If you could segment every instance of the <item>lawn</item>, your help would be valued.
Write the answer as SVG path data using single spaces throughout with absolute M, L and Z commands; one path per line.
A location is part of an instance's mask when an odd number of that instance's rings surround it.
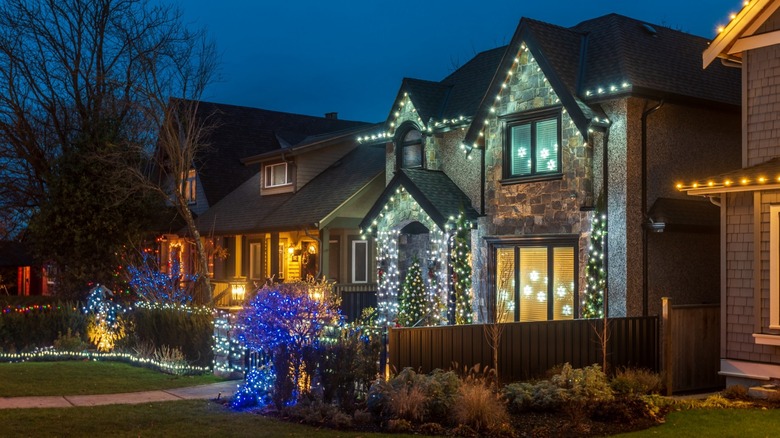
M 699 409 L 673 412 L 668 415 L 664 424 L 641 431 L 617 436 L 634 438 L 649 437 L 735 437 L 743 438 L 762 437 L 774 435 L 780 422 L 780 409 Z
M 199 437 L 203 436 L 234 437 L 293 437 L 310 438 L 339 437 L 343 438 L 358 437 L 419 438 L 419 435 L 383 434 L 338 431 L 314 428 L 267 418 L 251 412 L 237 412 L 213 402 L 196 400 L 132 405 L 117 405 L 83 408 L 47 409 L 16 409 L 0 410 L 0 421 L 3 436 L 48 436 L 71 437 L 93 436 L 134 437 L 162 436 L 169 437 Z
M 193 386 L 217 382 L 222 380 L 210 374 L 198 376 L 175 376 L 140 367 L 118 362 L 72 361 L 57 362 L 0 363 L 0 397 L 30 396 L 74 395 L 103 394 L 154 390 Z

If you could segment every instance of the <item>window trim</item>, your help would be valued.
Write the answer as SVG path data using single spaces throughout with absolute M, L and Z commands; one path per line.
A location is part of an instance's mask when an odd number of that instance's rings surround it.
M 357 284 L 364 284 L 368 283 L 369 279 L 369 248 L 370 248 L 368 240 L 362 239 L 355 239 L 351 241 L 351 251 L 350 256 L 351 268 L 351 282 Z M 365 268 L 364 273 L 365 281 L 360 281 L 356 280 L 356 248 L 357 244 L 365 244 Z
M 554 265 L 553 261 L 554 253 L 552 249 L 557 247 L 572 248 L 574 257 L 573 263 L 574 269 L 573 281 L 574 279 L 572 319 L 580 319 L 580 284 L 579 235 L 561 235 L 533 236 L 511 236 L 485 237 L 488 246 L 488 303 L 489 318 L 494 321 L 497 304 L 497 292 L 496 288 L 497 272 L 497 248 L 514 248 L 514 257 L 517 262 L 520 247 L 546 247 L 548 252 L 548 274 L 554 273 Z M 553 295 L 555 291 L 551 281 L 548 285 L 547 314 L 547 321 L 553 321 Z M 514 273 L 515 282 L 514 301 L 519 304 L 519 270 L 516 266 Z M 520 320 L 520 305 L 515 305 L 515 322 Z
M 563 154 L 562 129 L 562 108 L 558 107 L 540 109 L 507 116 L 502 118 L 503 138 L 504 142 L 502 150 L 502 179 L 500 183 L 504 185 L 529 182 L 545 181 L 563 179 L 563 167 L 562 158 Z M 536 141 L 535 137 L 536 129 L 536 122 L 555 119 L 557 123 L 557 141 L 558 147 L 556 172 L 538 172 L 534 170 L 536 163 Z M 531 173 L 527 175 L 512 175 L 511 170 L 511 135 L 513 127 L 527 124 L 531 124 L 531 136 L 532 144 L 530 153 L 532 158 Z
M 425 136 L 423 131 L 411 122 L 403 124 L 397 132 L 399 133 L 395 142 L 396 148 L 396 168 L 399 169 L 407 168 L 414 169 L 426 169 L 425 150 Z M 404 147 L 416 145 L 420 145 L 420 166 L 404 166 Z M 418 131 L 421 137 L 419 141 L 404 141 L 404 139 L 411 131 Z
M 263 188 L 274 188 L 288 186 L 292 184 L 289 172 L 289 167 L 287 162 L 280 162 L 282 163 L 267 164 L 264 166 L 263 183 Z M 272 175 L 273 177 L 272 169 L 279 166 L 284 166 L 285 173 L 284 180 L 285 182 L 281 184 L 269 184 L 269 181 L 273 180 Z
M 770 310 L 769 329 L 780 329 L 780 205 L 770 205 L 770 258 L 769 262 L 770 278 L 770 287 L 769 300 Z
M 188 205 L 192 205 L 197 204 L 197 172 L 195 168 L 190 168 L 184 176 L 183 181 L 183 188 L 182 186 L 183 195 Z

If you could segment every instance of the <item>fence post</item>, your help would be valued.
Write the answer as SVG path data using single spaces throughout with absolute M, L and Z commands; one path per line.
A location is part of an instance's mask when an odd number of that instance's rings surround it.
M 672 350 L 673 345 L 672 338 L 673 333 L 672 332 L 671 320 L 672 316 L 672 299 L 668 297 L 662 297 L 662 317 L 663 339 L 663 374 L 665 382 L 666 394 L 667 396 L 671 396 L 673 391 L 673 366 L 674 360 Z

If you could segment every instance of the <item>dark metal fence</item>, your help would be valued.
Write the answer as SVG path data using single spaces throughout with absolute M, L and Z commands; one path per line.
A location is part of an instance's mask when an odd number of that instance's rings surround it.
M 349 322 L 353 321 L 360 316 L 362 310 L 368 307 L 376 308 L 377 304 L 376 284 L 372 283 L 364 284 L 338 284 L 334 285 L 334 292 L 338 293 L 341 297 L 341 305 L 342 313 Z
M 604 320 L 577 320 L 515 323 L 500 324 L 501 335 L 498 344 L 498 371 L 501 381 L 508 382 L 529 379 L 540 376 L 553 367 L 569 362 L 574 368 L 602 363 L 602 343 Z M 425 373 L 435 369 L 470 368 L 476 365 L 493 367 L 493 343 L 489 325 L 467 325 L 390 329 L 389 334 L 389 365 L 398 371 L 408 366 Z M 609 318 L 606 343 L 607 362 L 610 367 L 637 367 L 658 371 L 659 334 L 657 317 Z

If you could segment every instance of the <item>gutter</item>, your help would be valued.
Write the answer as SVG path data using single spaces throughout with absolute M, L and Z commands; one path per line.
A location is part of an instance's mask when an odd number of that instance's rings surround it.
M 647 214 L 648 210 L 647 189 L 647 123 L 648 116 L 659 110 L 664 104 L 663 98 L 659 103 L 652 107 L 643 111 L 641 118 L 641 211 L 643 216 L 642 223 L 642 250 L 643 254 L 642 271 L 642 279 L 643 283 L 642 290 L 642 316 L 648 316 L 648 302 L 649 298 L 648 277 L 648 228 L 646 225 Z

